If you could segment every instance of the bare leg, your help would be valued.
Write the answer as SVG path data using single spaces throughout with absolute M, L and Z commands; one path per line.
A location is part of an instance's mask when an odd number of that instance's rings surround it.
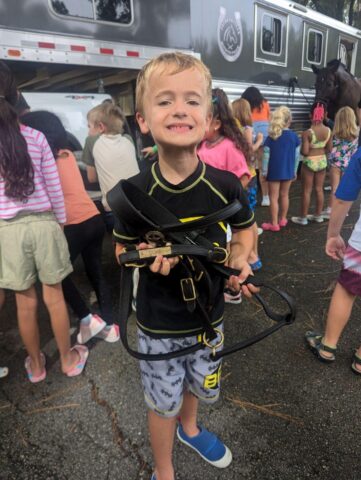
M 43 296 L 44 302 L 48 310 L 50 316 L 52 328 L 60 355 L 60 359 L 62 370 L 65 373 L 79 361 L 79 356 L 77 352 L 70 350 L 70 324 L 67 310 L 63 295 L 61 284 L 59 283 L 52 285 L 47 285 L 43 284 Z
M 281 181 L 280 184 L 280 209 L 279 220 L 286 220 L 289 207 L 289 192 L 292 181 L 290 180 L 288 181 Z
M 315 215 L 317 216 L 321 215 L 323 209 L 324 201 L 324 189 L 323 191 L 324 182 L 326 174 L 326 170 L 321 170 L 323 171 L 316 172 L 315 175 L 315 184 L 316 202 L 316 206 Z
M 157 480 L 174 480 L 174 470 L 172 462 L 172 455 L 176 423 L 176 417 L 168 418 L 164 418 L 149 410 L 148 413 L 148 423 L 150 435 L 150 439 L 155 465 L 155 472 Z
M 269 192 L 268 183 L 265 178 L 261 175 L 262 163 L 263 151 L 263 147 L 259 147 L 259 148 L 256 153 L 258 166 L 259 170 L 259 181 L 262 198 L 269 195 Z
M 331 167 L 330 170 L 330 174 L 331 190 L 329 200 L 329 207 L 332 208 L 333 201 L 336 190 L 340 182 L 341 176 L 341 171 L 339 168 L 335 167 Z
M 332 297 L 328 312 L 325 334 L 324 335 L 323 340 L 327 345 L 332 347 L 337 345 L 340 336 L 350 317 L 354 301 L 356 297 L 348 292 L 344 287 L 337 283 L 334 291 Z M 323 351 L 321 355 L 328 356 L 332 356 L 332 354 Z
M 251 253 L 248 259 L 248 263 L 253 263 L 257 261 L 259 257 L 258 256 L 258 227 L 256 222 L 251 226 L 253 237 L 253 248 Z
M 31 369 L 34 376 L 40 375 L 43 371 L 43 367 L 40 355 L 40 341 L 37 317 L 37 297 L 35 287 L 33 286 L 29 288 L 29 289 L 15 293 L 17 308 L 18 322 L 20 334 L 23 342 L 31 360 Z
M 180 412 L 180 416 L 183 429 L 185 431 L 186 435 L 190 437 L 198 435 L 199 429 L 197 423 L 197 416 L 199 400 L 194 395 L 187 391 L 185 391 L 184 394 L 182 407 Z
M 271 223 L 276 226 L 278 225 L 278 220 L 279 204 L 278 204 L 280 188 L 280 182 L 271 181 L 267 183 L 269 187 L 270 205 Z
M 309 209 L 311 197 L 313 182 L 314 177 L 314 173 L 304 165 L 302 165 L 301 173 L 302 189 L 302 200 L 301 213 L 301 217 L 305 218 L 307 216 Z

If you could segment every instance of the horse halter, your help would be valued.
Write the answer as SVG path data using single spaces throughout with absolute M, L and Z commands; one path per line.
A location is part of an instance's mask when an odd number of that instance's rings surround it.
M 152 197 L 130 182 L 122 179 L 107 195 L 107 200 L 114 214 L 138 233 L 141 241 L 151 243 L 153 248 L 138 251 L 135 245 L 126 245 L 125 250 L 119 257 L 120 275 L 119 324 L 121 341 L 128 352 L 137 359 L 149 361 L 159 361 L 182 356 L 206 348 L 210 349 L 212 359 L 217 359 L 245 348 L 261 340 L 284 326 L 292 323 L 297 315 L 294 301 L 288 294 L 272 286 L 258 282 L 254 277 L 246 279 L 245 284 L 249 283 L 275 292 L 287 306 L 287 313 L 282 314 L 274 312 L 259 293 L 253 295 L 261 305 L 266 314 L 275 324 L 253 336 L 225 348 L 221 351 L 215 352 L 223 343 L 224 339 L 222 332 L 212 326 L 209 316 L 212 306 L 211 283 L 209 272 L 212 271 L 226 279 L 233 275 L 239 276 L 240 271 L 224 266 L 229 253 L 223 248 L 215 246 L 200 233 L 207 227 L 231 217 L 243 207 L 238 200 L 218 211 L 196 220 L 185 223 L 180 222 L 177 217 Z M 132 269 L 146 267 L 153 262 L 157 255 L 168 257 L 179 256 L 183 277 L 179 281 L 184 302 L 191 313 L 197 309 L 202 327 L 202 340 L 195 345 L 173 352 L 162 354 L 144 354 L 132 349 L 129 345 L 127 332 L 132 294 Z M 202 297 L 209 296 L 205 302 L 200 301 L 199 291 L 202 291 Z

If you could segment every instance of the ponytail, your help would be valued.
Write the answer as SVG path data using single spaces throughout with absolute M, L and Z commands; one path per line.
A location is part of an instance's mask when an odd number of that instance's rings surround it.
M 13 107 L 16 103 L 17 99 L 17 90 L 15 81 L 10 70 L 5 63 L 0 61 L 0 176 L 4 182 L 4 192 L 7 197 L 19 200 L 24 200 L 33 193 L 35 189 L 34 180 L 34 172 L 31 158 L 28 152 L 27 144 L 25 139 L 21 133 L 17 114 Z

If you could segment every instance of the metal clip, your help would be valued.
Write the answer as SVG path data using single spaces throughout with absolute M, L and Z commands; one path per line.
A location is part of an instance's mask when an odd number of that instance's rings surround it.
M 145 238 L 149 244 L 153 244 L 154 246 L 159 247 L 166 245 L 165 238 L 162 232 L 156 231 L 150 231 L 145 234 Z
M 222 264 L 224 264 L 227 260 L 229 256 L 229 250 L 228 252 L 226 248 L 216 246 L 214 249 L 214 251 L 220 252 L 223 253 L 224 257 L 223 258 L 219 260 L 213 259 L 212 260 L 213 263 Z
M 210 343 L 206 336 L 206 332 L 203 333 L 202 341 L 204 345 L 211 349 L 212 351 L 212 353 L 213 357 L 216 353 L 217 348 L 221 347 L 223 345 L 224 341 L 224 335 L 222 331 L 218 328 L 214 328 L 214 330 L 220 338 L 218 342 L 219 343 L 217 343 L 213 345 Z

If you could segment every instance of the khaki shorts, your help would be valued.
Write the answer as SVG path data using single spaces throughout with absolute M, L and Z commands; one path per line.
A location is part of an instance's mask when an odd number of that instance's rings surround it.
M 40 213 L 21 214 L 10 220 L 0 220 L 0 288 L 22 291 L 28 289 L 36 282 L 37 278 L 44 284 L 53 285 L 61 282 L 72 270 L 67 242 L 62 230 L 57 222 L 53 213 L 49 212 Z

